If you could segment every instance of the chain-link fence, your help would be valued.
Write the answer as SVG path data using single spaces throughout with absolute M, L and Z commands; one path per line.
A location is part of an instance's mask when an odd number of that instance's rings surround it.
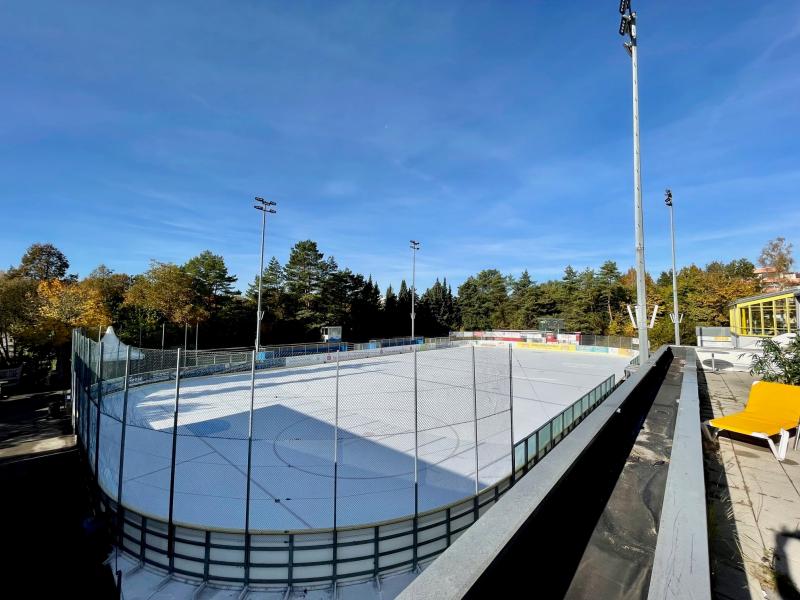
M 593 346 L 603 348 L 637 349 L 638 339 L 625 336 L 607 335 L 581 334 L 578 339 L 578 344 L 582 346 Z
M 445 338 L 359 345 L 307 345 L 309 352 L 271 348 L 192 352 L 133 348 L 117 342 L 96 342 L 76 331 L 73 338 L 74 423 L 90 466 L 109 506 L 118 513 L 119 544 L 153 564 L 196 577 L 199 563 L 204 578 L 279 582 L 332 580 L 412 566 L 442 550 L 513 483 L 514 474 L 536 462 L 613 389 L 613 376 L 516 445 L 513 436 L 513 352 L 511 346 L 485 347 Z

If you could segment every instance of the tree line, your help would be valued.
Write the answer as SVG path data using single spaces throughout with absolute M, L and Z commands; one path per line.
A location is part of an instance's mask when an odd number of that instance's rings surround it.
M 254 344 L 258 277 L 242 291 L 236 288 L 237 278 L 230 273 L 223 257 L 207 250 L 181 264 L 153 261 L 143 274 L 118 273 L 101 264 L 84 278 L 69 273 L 68 257 L 51 244 L 36 243 L 29 248 L 16 266 L 0 273 L 0 365 L 14 365 L 26 360 L 37 365 L 68 357 L 71 328 L 82 327 L 97 333 L 112 324 L 123 342 L 145 347 L 161 347 L 163 337 L 166 347 L 183 346 L 185 336 L 191 349 L 198 338 L 200 348 L 242 347 Z M 625 305 L 635 303 L 635 277 L 633 269 L 622 272 L 614 261 L 606 261 L 596 270 L 589 268 L 579 271 L 568 265 L 560 279 L 536 282 L 527 271 L 517 276 L 489 268 L 467 278 L 454 293 L 446 278 L 438 279 L 416 299 L 416 333 L 426 337 L 446 336 L 450 330 L 536 329 L 540 318 L 563 318 L 567 330 L 609 335 L 635 335 Z M 272 257 L 263 271 L 262 300 L 262 342 L 268 344 L 318 341 L 322 325 L 341 325 L 347 342 L 401 336 L 410 334 L 411 290 L 404 280 L 396 290 L 390 285 L 383 294 L 374 279 L 339 266 L 334 257 L 324 255 L 313 240 L 296 242 L 285 264 Z M 728 325 L 728 306 L 734 299 L 760 292 L 760 284 L 751 261 L 743 258 L 726 263 L 713 262 L 703 267 L 689 265 L 678 272 L 678 296 L 684 318 L 681 325 L 682 339 L 693 342 L 695 325 Z M 672 274 L 663 272 L 654 280 L 647 275 L 648 307 L 661 306 L 651 337 L 654 346 L 671 341 Z

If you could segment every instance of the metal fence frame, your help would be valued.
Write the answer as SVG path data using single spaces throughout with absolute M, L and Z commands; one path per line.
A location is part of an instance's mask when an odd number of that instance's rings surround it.
M 637 350 L 638 339 L 619 335 L 604 335 L 566 331 L 555 333 L 542 330 L 486 330 L 484 331 L 459 331 L 450 333 L 450 340 L 475 341 L 487 341 L 496 340 L 508 342 L 518 341 L 539 343 L 548 345 L 555 344 L 573 344 L 577 346 L 593 346 L 599 348 L 614 348 L 632 350 Z
M 115 539 L 122 549 L 145 563 L 185 577 L 214 582 L 291 586 L 295 585 L 330 586 L 342 582 L 367 579 L 389 573 L 410 570 L 440 554 L 491 505 L 547 454 L 615 389 L 614 374 L 518 443 L 513 444 L 513 420 L 510 446 L 511 472 L 496 483 L 450 504 L 420 513 L 415 490 L 415 513 L 401 518 L 354 526 L 286 531 L 199 528 L 173 521 L 173 510 L 177 423 L 181 378 L 206 375 L 208 365 L 186 365 L 185 355 L 178 349 L 175 367 L 175 396 L 170 486 L 170 511 L 166 520 L 124 506 L 123 483 L 128 389 L 133 385 L 143 385 L 160 380 L 150 372 L 130 373 L 130 347 L 127 351 L 124 372 L 115 371 L 112 378 L 103 378 L 103 346 L 77 331 L 73 331 L 73 414 L 80 443 L 98 485 L 101 509 L 111 517 Z M 99 480 L 101 407 L 103 396 L 121 390 L 123 398 L 117 501 L 104 489 Z M 400 346 L 389 346 L 394 351 L 418 351 L 465 344 L 443 338 Z M 337 352 L 336 360 L 377 355 L 373 347 L 361 351 Z M 273 366 L 269 360 L 257 360 L 252 351 L 242 357 L 252 362 L 252 371 Z M 509 417 L 513 419 L 513 371 L 509 344 Z M 227 367 L 241 371 L 241 363 L 230 357 Z M 94 425 L 95 438 L 93 443 L 90 425 Z M 96 414 L 96 423 L 91 422 L 91 414 Z

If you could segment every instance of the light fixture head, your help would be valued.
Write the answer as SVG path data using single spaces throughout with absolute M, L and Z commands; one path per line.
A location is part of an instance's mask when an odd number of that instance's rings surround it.
M 631 32 L 631 22 L 632 18 L 628 15 L 623 15 L 620 22 L 619 33 L 622 36 L 629 35 Z
M 671 207 L 673 204 L 673 200 L 672 193 L 670 189 L 666 189 L 665 192 L 665 203 L 666 205 Z
M 253 205 L 255 209 L 262 210 L 265 212 L 275 213 L 276 211 L 271 209 L 267 210 L 267 207 L 271 207 L 276 206 L 276 202 L 272 201 L 267 201 L 261 197 L 255 197 L 255 201 L 260 204 Z

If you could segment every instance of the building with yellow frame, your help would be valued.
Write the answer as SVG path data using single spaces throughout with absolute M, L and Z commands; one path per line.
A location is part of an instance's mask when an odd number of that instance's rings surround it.
M 783 334 L 798 332 L 798 325 L 797 316 L 800 311 L 800 287 L 796 287 L 761 295 L 740 299 L 731 305 L 730 312 L 730 328 L 733 335 L 743 337 L 772 337 Z

